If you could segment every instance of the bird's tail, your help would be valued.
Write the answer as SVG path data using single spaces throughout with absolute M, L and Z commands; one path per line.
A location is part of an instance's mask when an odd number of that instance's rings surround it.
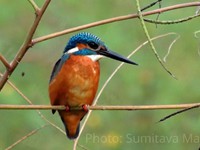
M 64 124 L 67 137 L 72 140 L 77 138 L 79 134 L 80 124 L 80 119 L 74 118 L 73 120 L 72 118 L 73 116 L 68 117 L 70 116 L 66 117 L 61 117 L 63 124 Z
M 68 129 L 65 125 L 65 128 L 67 137 L 72 140 L 77 138 L 79 134 L 80 127 L 80 123 L 79 123 L 75 131 L 76 132 L 70 132 L 73 131 L 69 129 L 68 131 Z

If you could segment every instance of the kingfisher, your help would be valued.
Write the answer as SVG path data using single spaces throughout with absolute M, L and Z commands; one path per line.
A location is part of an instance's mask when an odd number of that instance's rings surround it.
M 58 112 L 65 127 L 66 134 L 69 139 L 76 139 L 79 134 L 80 122 L 87 113 L 88 111 L 87 106 L 92 104 L 96 94 L 98 87 L 99 80 L 100 74 L 100 68 L 99 59 L 104 57 L 108 57 L 119 61 L 134 65 L 138 64 L 110 50 L 104 43 L 101 39 L 94 35 L 90 33 L 85 32 L 81 32 L 71 37 L 68 42 L 66 46 L 60 59 L 56 62 L 50 77 L 49 88 L 49 94 L 51 105 L 65 105 L 67 109 L 63 110 L 58 110 Z M 82 107 L 82 110 L 77 110 L 69 109 L 73 107 Z M 56 110 L 52 110 L 53 115 L 56 111 Z

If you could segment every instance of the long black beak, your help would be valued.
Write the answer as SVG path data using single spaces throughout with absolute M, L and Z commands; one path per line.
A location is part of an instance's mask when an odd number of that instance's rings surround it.
M 110 58 L 123 62 L 130 64 L 137 65 L 138 65 L 138 64 L 130 60 L 125 57 L 122 56 L 117 53 L 110 50 L 104 49 L 99 49 L 101 50 L 97 51 L 98 54 L 103 55 Z

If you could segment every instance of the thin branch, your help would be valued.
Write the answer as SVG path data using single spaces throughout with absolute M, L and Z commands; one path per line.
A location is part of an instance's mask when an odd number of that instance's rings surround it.
M 171 51 L 171 49 L 175 42 L 176 44 L 177 41 L 180 37 L 180 35 L 176 34 L 177 36 L 171 43 L 168 48 L 167 52 L 163 59 L 164 62 L 166 62 L 167 58 L 169 55 Z
M 181 113 L 188 111 L 192 109 L 199 108 L 200 106 L 200 105 L 196 105 L 192 106 L 188 108 L 186 108 L 171 114 L 159 120 L 159 122 L 165 121 L 165 120 L 170 118 Z
M 78 144 L 77 146 L 84 150 L 89 150 L 89 149 L 82 145 Z M 76 147 L 73 147 L 73 150 L 76 150 Z
M 96 98 L 97 99 L 99 99 L 100 96 L 107 85 L 112 78 L 117 72 L 124 64 L 124 62 L 123 62 L 118 65 L 118 66 L 112 73 L 106 81 L 99 92 Z M 144 46 L 150 42 L 148 41 L 146 41 L 141 44 L 126 57 L 129 58 L 132 56 Z M 153 41 L 158 39 L 161 38 L 171 35 L 177 35 L 177 33 L 172 32 L 170 33 L 169 33 L 157 36 L 152 38 L 151 40 Z M 174 42 L 177 38 L 173 41 L 173 45 L 174 43 Z M 169 49 L 168 47 L 168 52 L 170 48 L 171 50 L 171 46 Z
M 199 40 L 200 37 L 198 35 L 200 32 L 200 30 L 194 32 L 194 37 Z M 200 56 L 200 42 L 198 42 L 198 53 Z
M 29 133 L 21 138 L 17 141 L 5 149 L 6 150 L 10 150 L 20 143 L 25 140 L 30 136 L 34 135 L 36 133 L 41 129 L 47 126 L 48 125 L 45 125 L 41 126 L 41 127 L 34 130 Z
M 174 20 L 169 20 L 163 21 L 159 20 L 155 20 L 144 18 L 144 22 L 145 21 L 149 23 L 151 23 L 165 25 L 167 24 L 167 25 L 171 24 L 175 24 L 185 22 L 198 17 L 200 16 L 200 14 L 195 14 L 195 15 L 180 19 Z
M 13 61 L 12 61 L 10 70 L 7 70 L 4 74 L 0 82 L 0 92 L 1 90 L 5 84 L 9 77 L 18 65 L 21 60 L 27 51 L 32 45 L 31 41 L 32 41 L 33 36 L 36 30 L 43 15 L 48 6 L 51 1 L 52 0 L 46 0 L 43 6 L 36 17 L 34 22 L 28 34 L 24 43 L 19 50 Z
M 121 16 L 116 17 L 103 20 L 95 22 L 80 26 L 72 28 L 57 32 L 47 35 L 33 39 L 32 43 L 35 44 L 49 39 L 53 38 L 70 33 L 77 31 L 78 31 L 89 28 L 101 25 L 115 22 L 120 21 L 126 20 L 129 19 L 137 18 L 140 16 L 136 13 L 134 14 L 132 14 Z M 187 7 L 200 6 L 200 2 L 191 2 L 187 3 L 179 4 L 162 8 L 142 13 L 142 16 L 146 16 L 155 14 L 164 12 L 173 10 Z
M 9 70 L 11 67 L 9 63 L 8 62 L 5 57 L 4 58 L 2 54 L 0 54 L 0 59 L 2 63 L 3 63 L 7 70 Z
M 159 3 L 163 0 L 158 0 L 154 2 L 145 7 L 140 10 L 143 11 L 157 4 L 158 3 Z
M 200 32 L 200 30 L 196 31 L 194 33 L 195 38 L 199 39 L 200 37 L 198 35 Z
M 19 90 L 13 83 L 8 80 L 9 81 L 7 81 L 10 86 L 24 99 L 30 104 L 33 105 L 32 101 Z M 36 110 L 36 111 L 41 118 L 52 126 L 58 130 L 62 133 L 65 134 L 65 131 L 64 131 L 56 125 L 50 121 L 38 110 Z M 2 76 L 1 72 L 0 75 L 1 76 Z
M 198 6 L 196 11 L 195 14 L 199 14 L 200 10 L 200 6 Z
M 191 103 L 189 104 L 183 104 L 165 105 L 136 105 L 116 106 L 99 105 L 93 106 L 88 106 L 88 109 L 91 110 L 150 110 L 167 109 L 183 109 L 191 107 L 199 106 L 200 104 L 200 103 Z M 47 110 L 51 109 L 60 110 L 64 110 L 67 108 L 63 105 L 58 105 L 60 106 L 54 105 L 55 106 L 49 105 L 16 105 L 4 104 L 0 104 L 0 109 L 13 110 L 30 110 L 34 109 Z M 83 108 L 81 107 L 70 107 L 70 110 L 83 110 Z
M 168 69 L 163 63 L 160 57 L 157 52 L 155 47 L 150 37 L 149 33 L 147 29 L 144 21 L 143 16 L 140 10 L 140 5 L 139 0 L 136 0 L 136 3 L 137 7 L 140 20 L 142 27 L 146 36 L 148 40 L 152 50 L 156 57 L 158 61 L 166 72 L 170 75 L 175 79 L 177 78 L 168 70 Z
M 22 110 L 28 110 L 26 109 L 31 110 L 31 109 L 36 110 L 34 109 L 40 110 L 38 109 L 43 110 L 55 109 L 58 110 L 65 110 L 66 107 L 64 106 L 58 106 L 44 105 L 16 105 L 4 104 L 0 104 L 0 109 L 4 109 L 19 110 L 17 109 Z
M 33 104 L 30 99 L 23 94 L 11 81 L 7 80 L 7 82 L 19 95 L 30 104 Z M 0 76 L 3 76 L 2 72 L 1 74 L 0 72 Z
M 28 0 L 30 4 L 31 4 L 34 9 L 36 14 L 38 15 L 38 14 L 40 10 L 40 9 L 37 5 L 34 0 Z

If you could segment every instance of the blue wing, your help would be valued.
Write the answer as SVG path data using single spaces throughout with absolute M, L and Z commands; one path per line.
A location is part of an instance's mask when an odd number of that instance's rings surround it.
M 49 83 L 53 80 L 60 70 L 65 62 L 69 57 L 69 55 L 67 54 L 65 54 L 56 62 L 52 71 L 52 74 L 51 74 Z

